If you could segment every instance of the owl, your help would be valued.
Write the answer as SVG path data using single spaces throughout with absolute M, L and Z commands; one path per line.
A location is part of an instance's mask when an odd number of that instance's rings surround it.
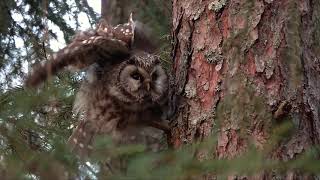
M 135 52 L 129 59 L 111 68 L 95 65 L 89 70 L 87 79 L 82 85 L 76 97 L 74 111 L 79 115 L 81 120 L 68 141 L 69 146 L 81 156 L 86 156 L 93 149 L 92 144 L 96 135 L 110 135 L 115 143 L 127 143 L 133 134 L 145 126 L 151 126 L 166 130 L 168 129 L 161 119 L 161 107 L 165 104 L 167 92 L 168 84 L 167 76 L 165 71 L 161 65 L 158 57 L 144 52 Z
M 133 132 L 138 132 L 142 128 L 149 126 L 168 132 L 169 128 L 165 121 L 161 121 L 162 110 L 166 102 L 167 91 L 168 87 L 168 78 L 164 69 L 161 65 L 159 57 L 150 53 L 152 45 L 150 40 L 146 40 L 146 35 L 142 33 L 139 23 L 134 22 L 130 16 L 129 22 L 112 27 L 103 21 L 100 22 L 96 29 L 78 33 L 70 44 L 53 55 L 50 60 L 35 67 L 26 80 L 26 87 L 35 87 L 53 75 L 66 68 L 72 68 L 78 70 L 85 70 L 87 75 L 76 97 L 73 110 L 79 117 L 79 121 L 77 126 L 68 141 L 69 147 L 81 157 L 86 157 L 93 149 L 93 142 L 98 135 L 110 135 L 115 143 L 127 143 L 132 136 Z

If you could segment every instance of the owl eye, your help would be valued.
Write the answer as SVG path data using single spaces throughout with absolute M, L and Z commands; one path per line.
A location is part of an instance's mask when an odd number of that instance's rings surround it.
M 131 74 L 131 77 L 136 80 L 140 80 L 139 81 L 143 80 L 143 78 L 138 72 L 134 72 L 136 73 Z
M 152 79 L 153 81 L 157 79 L 158 78 L 158 74 L 157 73 L 153 73 L 152 75 Z
M 132 58 L 130 59 L 129 59 L 127 63 L 133 65 L 135 64 L 135 60 Z

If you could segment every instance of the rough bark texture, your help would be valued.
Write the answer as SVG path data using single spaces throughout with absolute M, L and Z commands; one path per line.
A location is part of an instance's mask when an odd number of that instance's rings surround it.
M 219 158 L 231 158 L 244 152 L 251 143 L 262 149 L 270 140 L 273 129 L 281 122 L 290 122 L 294 127 L 290 137 L 280 142 L 273 152 L 272 157 L 285 161 L 294 158 L 313 145 L 320 142 L 320 49 L 319 43 L 320 33 L 320 1 L 312 0 L 214 0 L 208 1 L 200 0 L 173 0 L 173 57 L 174 61 L 173 74 L 171 85 L 171 101 L 177 113 L 172 122 L 172 136 L 169 142 L 176 148 L 183 144 L 190 143 L 208 136 L 215 132 L 218 136 L 217 151 L 199 155 L 200 157 L 213 156 Z M 295 173 L 288 173 L 278 177 L 282 178 L 293 179 L 300 177 Z M 269 174 L 264 174 L 255 178 L 270 178 Z

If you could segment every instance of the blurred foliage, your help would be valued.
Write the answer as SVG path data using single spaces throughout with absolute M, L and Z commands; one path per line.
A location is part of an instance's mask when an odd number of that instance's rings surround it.
M 78 3 L 72 3 L 68 1 L 56 0 L 7 0 L 0 2 L 0 54 L 0 71 L 2 76 L 0 87 L 6 86 L 7 88 L 13 82 L 21 79 L 26 71 L 23 67 L 23 64 L 32 64 L 46 59 L 47 54 L 51 52 L 50 48 L 48 46 L 48 41 L 52 38 L 57 39 L 57 35 L 52 28 L 55 26 L 63 32 L 63 36 L 66 42 L 70 41 L 75 32 L 80 27 L 78 16 L 81 13 L 85 13 L 92 24 L 96 23 L 97 19 L 97 15 L 89 5 L 86 0 L 82 1 L 74 1 Z M 74 22 L 74 26 L 66 22 L 66 18 L 69 22 Z M 49 28 L 48 24 L 52 24 Z

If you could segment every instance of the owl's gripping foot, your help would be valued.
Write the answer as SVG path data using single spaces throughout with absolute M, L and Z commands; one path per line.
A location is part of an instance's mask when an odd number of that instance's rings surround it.
M 161 120 L 163 121 L 152 121 L 148 122 L 148 125 L 155 128 L 162 130 L 167 134 L 169 134 L 171 131 L 171 129 L 169 125 L 169 121 L 165 120 Z

